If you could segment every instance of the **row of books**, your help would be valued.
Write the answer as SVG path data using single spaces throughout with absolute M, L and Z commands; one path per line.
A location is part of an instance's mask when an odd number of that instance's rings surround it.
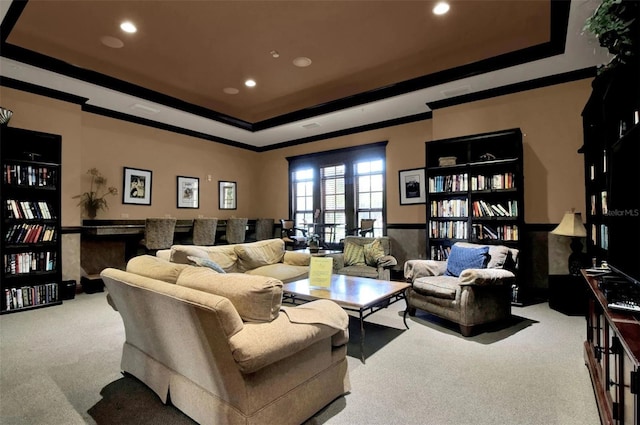
M 467 230 L 467 221 L 429 221 L 429 238 L 444 238 L 467 239 L 468 230 Z
M 30 286 L 26 286 L 18 288 L 5 288 L 5 310 L 12 310 L 54 302 L 58 300 L 58 283 L 46 283 L 46 284 Z
M 450 192 L 468 191 L 468 174 L 464 173 L 464 174 L 437 176 L 429 177 L 429 193 Z
M 39 252 L 28 252 L 4 254 L 3 258 L 4 270 L 6 274 L 11 275 L 23 274 L 37 272 L 51 271 L 56 269 L 56 251 L 41 251 Z
M 56 217 L 54 208 L 50 203 L 43 201 L 20 201 L 12 199 L 6 199 L 6 207 L 9 218 L 20 219 L 55 219 Z
M 38 243 L 55 241 L 57 237 L 55 227 L 56 226 L 44 224 L 36 224 L 20 223 L 16 224 L 10 225 L 6 231 L 4 241 L 9 244 L 28 243 Z
M 515 241 L 519 240 L 519 233 L 517 225 L 512 225 L 490 226 L 483 224 L 472 224 L 472 238 L 479 240 L 496 240 Z
M 57 170 L 54 168 L 42 166 L 24 165 L 8 164 L 3 167 L 3 181 L 8 184 L 32 186 L 42 187 L 47 186 L 54 186 L 56 183 Z
M 471 191 L 484 190 L 490 190 L 509 189 L 515 187 L 515 178 L 514 173 L 509 172 L 505 173 L 485 176 L 483 175 L 472 176 L 471 181 Z
M 432 201 L 430 204 L 431 216 L 434 217 L 468 217 L 468 203 L 467 199 L 449 199 L 445 200 Z
M 430 249 L 430 259 L 434 260 L 443 261 L 447 260 L 451 250 L 451 248 L 452 247 L 439 245 L 440 246 L 434 246 L 432 245 Z
M 482 200 L 472 202 L 473 216 L 476 217 L 518 217 L 517 201 L 513 200 L 507 201 L 506 206 L 500 203 L 492 204 Z

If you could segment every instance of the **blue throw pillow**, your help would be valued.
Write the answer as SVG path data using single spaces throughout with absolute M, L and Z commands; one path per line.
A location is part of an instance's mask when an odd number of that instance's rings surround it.
M 447 269 L 444 275 L 458 277 L 462 272 L 463 270 L 473 268 L 485 268 L 489 258 L 488 253 L 489 247 L 487 246 L 476 248 L 461 247 L 457 245 L 453 245 L 447 260 Z
M 204 267 L 208 267 L 219 273 L 226 273 L 224 269 L 221 266 L 211 259 L 192 256 L 188 256 L 187 258 L 193 263 L 197 266 Z

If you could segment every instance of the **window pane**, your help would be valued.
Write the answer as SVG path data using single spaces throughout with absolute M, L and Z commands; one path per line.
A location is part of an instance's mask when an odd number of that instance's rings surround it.
M 380 209 L 384 208 L 383 207 L 383 193 L 381 192 L 373 192 L 371 195 L 371 208 Z
M 359 177 L 358 180 L 358 192 L 362 193 L 364 192 L 368 192 L 371 190 L 371 186 L 370 182 L 371 180 L 369 176 L 365 176 L 363 177 Z
M 382 174 L 375 174 L 377 175 L 373 175 L 370 177 L 371 185 L 371 190 L 374 191 L 382 191 L 383 189 L 383 178 Z

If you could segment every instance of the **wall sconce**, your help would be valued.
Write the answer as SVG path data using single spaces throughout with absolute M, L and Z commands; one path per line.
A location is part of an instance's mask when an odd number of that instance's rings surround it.
M 565 213 L 559 225 L 553 230 L 550 233 L 557 235 L 571 237 L 572 239 L 570 246 L 572 251 L 568 259 L 568 266 L 570 274 L 576 276 L 580 275 L 580 270 L 584 265 L 584 256 L 582 252 L 582 244 L 580 238 L 582 237 L 586 237 L 587 233 L 581 217 L 581 213 L 577 212 L 572 211 Z

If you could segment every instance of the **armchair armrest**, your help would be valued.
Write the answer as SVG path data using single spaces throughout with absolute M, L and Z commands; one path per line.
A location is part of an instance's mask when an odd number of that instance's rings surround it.
M 417 278 L 429 276 L 439 276 L 445 274 L 447 263 L 446 261 L 428 260 L 417 260 L 407 260 L 404 265 L 404 275 L 407 280 L 412 282 Z
M 378 259 L 377 267 L 389 268 L 394 266 L 397 265 L 397 260 L 394 256 L 388 255 L 386 255 Z
M 515 274 L 508 270 L 502 269 L 466 269 L 459 275 L 460 286 L 469 285 L 502 285 L 509 282 L 515 278 Z
M 334 273 L 341 269 L 345 267 L 344 264 L 344 254 L 342 253 L 338 253 L 334 254 L 328 254 L 327 257 L 329 257 L 333 258 L 333 271 Z

